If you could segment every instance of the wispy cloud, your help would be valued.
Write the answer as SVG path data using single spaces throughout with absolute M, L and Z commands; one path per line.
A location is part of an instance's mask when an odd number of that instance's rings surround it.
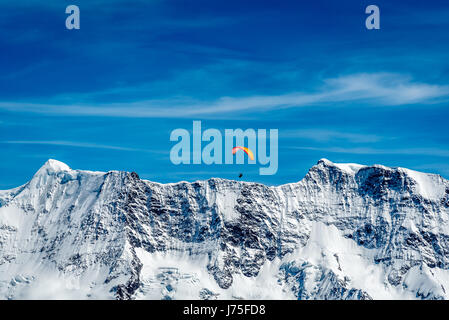
M 289 147 L 289 149 L 307 150 L 324 152 L 337 153 L 353 154 L 366 155 L 417 155 L 426 156 L 445 157 L 449 157 L 449 150 L 446 148 L 406 148 L 388 149 L 376 148 L 356 147 L 352 148 L 338 147 L 326 147 L 322 148 L 318 147 Z
M 318 142 L 327 142 L 335 140 L 342 140 L 347 141 L 353 143 L 371 143 L 378 142 L 384 139 L 384 137 L 378 135 L 372 134 L 366 134 L 354 133 L 338 131 L 331 130 L 313 129 L 300 129 L 296 130 L 287 130 L 282 132 L 282 138 L 301 138 L 310 140 Z
M 19 112 L 27 112 L 45 114 L 117 117 L 134 117 L 177 118 L 226 114 L 239 112 L 241 113 L 277 109 L 308 107 L 323 105 L 337 106 L 342 103 L 355 102 L 372 106 L 397 106 L 413 104 L 431 104 L 449 98 L 449 85 L 438 85 L 415 82 L 408 77 L 399 74 L 387 73 L 376 73 L 372 74 L 354 74 L 325 80 L 323 84 L 313 92 L 298 92 L 281 95 L 276 95 L 240 97 L 223 97 L 209 101 L 199 101 L 192 98 L 176 98 L 153 100 L 144 100 L 128 103 L 91 104 L 87 103 L 79 104 L 41 104 L 21 102 L 0 102 L 0 109 Z
M 436 172 L 436 171 L 440 172 L 445 175 L 449 175 L 449 164 L 441 163 L 428 163 L 430 164 L 415 165 L 413 168 L 413 169 L 421 171 Z
M 19 140 L 17 141 L 0 141 L 0 143 L 7 144 L 18 144 L 41 145 L 48 145 L 70 147 L 87 148 L 102 149 L 122 151 L 140 152 L 159 153 L 158 151 L 145 149 L 124 147 L 118 146 L 100 144 L 92 143 L 79 142 L 67 141 L 54 141 L 32 140 Z

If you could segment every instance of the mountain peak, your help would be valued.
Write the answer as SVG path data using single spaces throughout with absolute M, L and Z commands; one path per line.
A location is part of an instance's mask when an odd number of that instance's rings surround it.
M 335 163 L 327 159 L 323 158 L 318 161 L 317 166 L 332 167 L 338 168 L 340 170 L 350 174 L 354 174 L 358 172 L 358 171 L 366 166 L 358 164 L 352 163 Z
M 331 161 L 325 158 L 321 158 L 317 163 L 317 165 L 321 164 L 328 165 L 333 165 L 335 164 Z
M 70 171 L 71 169 L 69 166 L 64 163 L 57 160 L 52 159 L 48 159 L 45 164 L 41 167 L 39 171 L 43 170 L 47 170 L 55 172 L 64 171 Z

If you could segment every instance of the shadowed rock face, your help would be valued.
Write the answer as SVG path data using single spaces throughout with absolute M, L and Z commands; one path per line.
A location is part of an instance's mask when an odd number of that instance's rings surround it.
M 446 299 L 449 274 L 449 183 L 440 177 L 400 168 L 336 164 L 324 159 L 318 162 L 300 182 L 276 187 L 268 187 L 260 184 L 216 179 L 191 183 L 160 184 L 142 180 L 134 173 L 112 171 L 107 173 L 72 170 L 64 164 L 51 160 L 40 169 L 29 183 L 17 189 L 0 192 L 0 293 L 2 298 L 37 298 L 32 295 L 46 278 L 61 282 L 65 290 L 67 281 L 76 282 L 82 298 L 115 298 L 119 299 L 150 298 L 164 299 L 181 298 L 188 287 L 189 298 L 237 298 L 343 299 L 399 298 Z M 376 273 L 375 284 L 363 282 L 364 272 Z M 168 265 L 171 256 L 179 257 L 179 266 Z M 264 288 L 265 296 L 254 293 Z M 250 283 L 249 291 L 240 283 Z

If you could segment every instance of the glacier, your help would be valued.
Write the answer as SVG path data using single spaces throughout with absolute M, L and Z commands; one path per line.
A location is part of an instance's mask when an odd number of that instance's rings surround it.
M 0 192 L 0 299 L 305 299 L 449 299 L 449 181 L 437 175 L 379 165 L 338 164 L 322 158 L 299 182 L 278 186 L 213 178 L 203 181 L 161 184 L 140 179 L 137 173 L 116 171 L 104 172 L 73 170 L 63 162 L 48 160 L 24 186 Z

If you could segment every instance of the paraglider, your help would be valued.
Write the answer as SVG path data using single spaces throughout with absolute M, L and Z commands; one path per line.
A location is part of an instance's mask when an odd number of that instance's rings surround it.
M 254 160 L 254 155 L 252 151 L 248 148 L 240 146 L 237 146 L 232 149 L 232 154 L 235 154 L 238 150 L 242 150 L 243 151 L 248 155 L 251 160 Z
M 248 148 L 240 146 L 237 146 L 232 149 L 232 154 L 236 154 L 237 151 L 240 150 L 244 151 L 248 156 L 251 160 L 254 160 L 254 155 L 252 151 Z M 238 178 L 242 178 L 243 177 L 243 173 L 240 173 L 238 177 Z

